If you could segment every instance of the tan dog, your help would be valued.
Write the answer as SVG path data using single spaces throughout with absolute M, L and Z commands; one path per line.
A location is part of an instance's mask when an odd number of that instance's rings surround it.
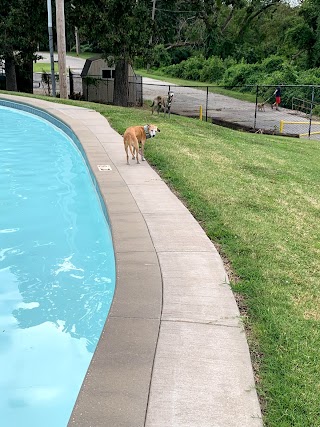
M 266 104 L 262 103 L 258 103 L 257 105 L 258 111 L 265 111 L 265 106 L 264 105 Z
M 144 145 L 147 139 L 154 137 L 160 130 L 157 126 L 152 124 L 150 124 L 143 126 L 134 126 L 127 128 L 123 136 L 124 146 L 127 158 L 127 163 L 129 166 L 129 157 L 128 150 L 129 148 L 131 153 L 133 161 L 136 158 L 137 163 L 139 163 L 139 143 L 141 146 L 141 160 L 143 161 L 145 160 L 144 155 Z

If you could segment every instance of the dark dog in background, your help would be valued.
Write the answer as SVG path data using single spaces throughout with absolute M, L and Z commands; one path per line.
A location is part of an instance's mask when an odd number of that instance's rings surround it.
M 174 93 L 170 91 L 169 90 L 167 97 L 161 96 L 160 95 L 154 98 L 152 103 L 151 105 L 152 111 L 152 115 L 156 110 L 158 114 L 162 111 L 163 111 L 165 115 L 167 112 L 170 116 L 170 112 L 172 101 L 173 101 Z

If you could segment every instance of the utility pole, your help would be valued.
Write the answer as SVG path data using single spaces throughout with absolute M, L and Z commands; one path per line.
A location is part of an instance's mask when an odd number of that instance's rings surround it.
M 76 52 L 77 56 L 79 56 L 80 50 L 80 42 L 78 30 L 78 27 L 75 26 L 75 36 L 76 48 Z M 71 7 L 74 11 L 76 8 L 73 3 L 71 3 Z
M 59 76 L 60 94 L 60 98 L 68 99 L 67 82 L 66 57 L 66 50 L 65 27 L 64 2 L 64 0 L 56 0 L 56 18 L 57 36 L 58 54 Z
M 153 5 L 152 8 L 152 16 L 151 18 L 153 22 L 155 19 L 155 14 L 156 4 L 156 0 L 152 0 Z M 152 44 L 152 33 L 149 40 L 149 46 L 153 45 Z M 147 70 L 149 70 L 150 66 L 149 62 L 147 65 Z
M 152 0 L 153 5 L 152 10 L 152 16 L 151 18 L 153 22 L 155 19 L 155 14 L 156 4 L 156 0 Z M 149 42 L 149 45 L 153 44 L 152 43 L 152 34 L 151 34 Z
M 56 83 L 55 79 L 54 62 L 54 54 L 53 41 L 52 20 L 52 13 L 51 0 L 47 0 L 48 23 L 49 46 L 50 53 L 51 73 L 52 96 L 56 98 Z
M 80 50 L 80 43 L 78 29 L 79 28 L 75 27 L 75 36 L 76 48 L 76 52 L 77 56 L 79 56 Z

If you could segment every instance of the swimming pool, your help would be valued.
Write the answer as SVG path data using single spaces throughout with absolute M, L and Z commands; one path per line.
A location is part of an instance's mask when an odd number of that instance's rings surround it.
M 113 297 L 115 282 L 115 262 L 110 230 L 97 193 L 84 159 L 72 140 L 61 130 L 48 121 L 26 112 L 0 106 L 0 335 L 0 403 L 1 425 L 7 426 L 58 427 L 66 426 L 107 316 Z

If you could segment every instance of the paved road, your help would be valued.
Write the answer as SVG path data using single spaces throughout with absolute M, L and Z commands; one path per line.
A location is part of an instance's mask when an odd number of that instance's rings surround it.
M 81 58 L 69 56 L 66 56 L 66 67 L 72 71 L 76 77 L 74 79 L 74 93 L 82 93 L 82 81 L 80 77 L 81 72 L 85 63 L 85 60 Z M 34 83 L 34 93 L 39 94 L 48 94 L 47 87 L 43 84 L 41 79 L 43 74 L 39 71 L 38 73 L 34 73 L 33 77 Z M 49 52 L 38 52 L 37 54 L 42 57 L 42 58 L 37 61 L 39 63 L 50 63 L 50 56 Z M 58 63 L 58 56 L 55 52 L 54 57 L 54 61 Z M 56 82 L 57 92 L 59 92 L 59 82 Z M 67 77 L 67 86 L 69 92 L 69 77 Z
M 178 86 L 169 82 L 143 77 L 143 96 L 145 100 L 152 100 L 155 96 L 160 95 L 166 96 L 169 89 L 175 93 L 174 100 L 171 111 L 177 114 L 189 116 L 199 116 L 200 106 L 202 106 L 203 112 L 203 118 L 214 119 L 236 124 L 255 129 L 263 133 L 265 130 L 278 132 L 280 129 L 280 121 L 291 122 L 300 122 L 297 124 L 285 124 L 283 130 L 286 133 L 295 133 L 297 134 L 308 133 L 309 127 L 309 122 L 307 117 L 302 113 L 288 109 L 281 108 L 280 111 L 272 110 L 270 104 L 265 106 L 265 111 L 259 111 L 255 112 L 255 104 L 250 102 L 239 100 L 218 94 L 208 93 L 208 103 L 207 98 L 206 88 L 184 87 Z M 66 64 L 76 75 L 80 75 L 85 62 L 82 58 L 66 56 Z M 82 92 L 82 85 L 80 77 L 74 79 L 74 92 Z M 40 87 L 34 90 L 36 94 L 44 91 L 43 86 L 41 84 L 41 74 L 37 74 L 34 78 Z M 50 56 L 48 52 L 38 52 L 43 58 L 38 62 L 50 62 Z M 320 131 L 320 125 L 313 125 L 311 131 Z M 320 135 L 312 135 L 311 137 L 315 139 L 320 139 Z M 58 60 L 57 54 L 54 54 L 54 61 Z
M 168 90 L 172 90 L 175 94 L 171 110 L 174 113 L 190 116 L 198 116 L 202 105 L 204 118 L 207 110 L 207 115 L 208 119 L 220 120 L 252 128 L 259 130 L 280 131 L 280 121 L 291 122 L 300 122 L 300 124 L 284 124 L 284 133 L 307 133 L 309 128 L 308 118 L 302 113 L 281 107 L 279 111 L 272 109 L 270 104 L 265 106 L 265 111 L 259 111 L 255 112 L 255 103 L 244 101 L 228 97 L 220 94 L 208 93 L 208 105 L 207 100 L 206 88 L 184 87 L 178 86 L 168 82 L 147 78 L 143 78 L 143 93 L 144 99 L 153 99 L 155 95 L 159 95 L 166 96 Z M 313 125 L 313 131 L 320 131 L 320 125 Z M 314 135 L 313 138 L 318 137 Z
M 85 61 L 84 59 L 77 57 L 70 56 L 66 56 L 66 66 L 76 73 L 77 72 L 80 74 L 84 65 Z M 50 56 L 49 52 L 39 52 L 36 54 L 43 57 L 36 62 L 40 63 L 50 63 Z M 56 52 L 54 55 L 54 61 L 58 63 L 58 55 Z

